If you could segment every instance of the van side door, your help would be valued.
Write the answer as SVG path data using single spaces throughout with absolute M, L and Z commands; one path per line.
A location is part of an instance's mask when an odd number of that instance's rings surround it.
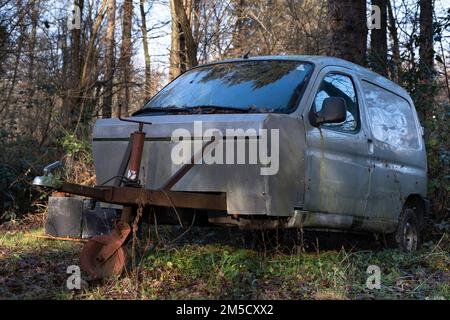
M 306 160 L 304 209 L 313 212 L 330 213 L 357 216 L 364 216 L 365 208 L 367 204 L 369 185 L 369 169 L 370 161 L 368 141 L 366 130 L 365 113 L 361 112 L 361 103 L 362 97 L 353 71 L 347 68 L 335 67 L 326 67 L 319 72 L 303 115 L 305 124 L 306 144 Z M 311 125 L 308 115 L 311 110 L 320 111 L 323 101 L 329 97 L 342 97 L 346 101 L 347 109 L 347 118 L 343 123 L 335 124 L 323 124 L 318 128 Z
M 415 111 L 412 102 L 397 94 L 366 79 L 361 79 L 361 85 L 364 96 L 364 103 L 367 111 L 373 143 L 373 150 L 371 170 L 371 182 L 366 216 L 383 224 L 383 230 L 390 232 L 394 230 L 407 197 L 412 194 L 426 195 L 426 162 L 424 146 L 419 122 Z

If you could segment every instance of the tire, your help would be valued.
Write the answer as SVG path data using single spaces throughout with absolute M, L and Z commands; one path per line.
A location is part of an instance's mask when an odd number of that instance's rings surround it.
M 394 233 L 390 235 L 390 243 L 396 248 L 401 250 L 405 252 L 411 252 L 415 251 L 420 248 L 421 238 L 421 229 L 419 220 L 416 214 L 413 209 L 406 207 L 402 212 L 400 216 L 399 223 L 397 229 Z

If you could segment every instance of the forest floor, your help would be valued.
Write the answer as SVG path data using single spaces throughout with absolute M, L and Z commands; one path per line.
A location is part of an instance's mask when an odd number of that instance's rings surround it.
M 42 219 L 33 218 L 20 223 L 0 225 L 0 299 L 446 299 L 450 299 L 450 242 L 447 233 L 434 242 L 427 242 L 420 251 L 410 254 L 386 249 L 372 237 L 352 236 L 331 233 L 323 234 L 298 233 L 287 235 L 278 247 L 269 249 L 263 245 L 249 246 L 248 235 L 239 230 L 220 228 L 192 229 L 179 243 L 159 245 L 142 259 L 138 271 L 128 272 L 118 278 L 98 283 L 84 283 L 81 290 L 70 291 L 66 288 L 67 266 L 78 265 L 81 243 L 46 240 L 35 237 L 43 234 Z M 381 268 L 381 289 L 369 290 L 366 285 L 368 274 L 367 269 L 371 264 Z M 171 228 L 166 235 L 181 233 L 178 229 Z M 298 244 L 298 237 L 302 238 L 301 245 Z

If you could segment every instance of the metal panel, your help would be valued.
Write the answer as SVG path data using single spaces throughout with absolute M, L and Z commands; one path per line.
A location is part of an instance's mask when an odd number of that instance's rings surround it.
M 415 194 L 426 198 L 427 182 L 426 174 L 427 170 L 426 154 L 423 139 L 420 135 L 420 125 L 412 101 L 408 95 L 400 95 L 392 92 L 390 87 L 376 86 L 362 82 L 362 89 L 364 93 L 364 102 L 366 111 L 372 121 L 371 139 L 373 140 L 373 153 L 371 161 L 371 181 L 367 212 L 367 216 L 380 219 L 390 219 L 396 223 L 408 196 Z M 373 109 L 380 110 L 380 112 L 389 112 L 390 120 L 383 120 L 382 125 L 386 127 L 384 132 L 379 132 L 381 128 L 376 128 L 380 115 L 368 112 Z M 399 102 L 403 106 L 398 106 Z
M 281 115 L 271 115 L 266 122 L 265 127 L 269 129 L 279 129 L 280 142 L 279 149 L 280 158 L 279 161 L 279 170 L 277 174 L 272 176 L 267 176 L 267 202 L 269 215 L 276 216 L 292 216 L 295 207 L 303 207 L 304 192 L 305 184 L 305 135 L 303 123 L 300 119 Z
M 81 238 L 82 227 L 83 199 L 64 197 L 54 197 L 50 196 L 48 203 L 48 215 L 45 224 L 45 232 L 50 235 L 60 237 Z
M 360 216 L 364 216 L 367 200 L 369 185 L 369 172 L 370 160 L 368 146 L 368 138 L 365 127 L 364 114 L 360 112 L 361 122 L 361 129 L 355 133 L 348 133 L 325 128 L 318 128 L 312 127 L 307 118 L 308 113 L 312 105 L 317 91 L 324 76 L 330 72 L 337 72 L 353 76 L 353 72 L 337 67 L 323 68 L 318 76 L 314 88 L 310 93 L 307 107 L 304 112 L 305 121 L 307 153 L 305 202 L 304 209 L 309 211 Z M 357 89 L 358 102 L 362 100 Z
M 256 129 L 278 129 L 280 133 L 280 153 L 279 170 L 277 174 L 270 176 L 261 175 L 261 164 L 215 164 L 211 165 L 201 164 L 195 166 L 173 187 L 172 191 L 197 192 L 227 192 L 227 205 L 229 214 L 266 215 L 289 216 L 293 214 L 294 207 L 302 205 L 304 182 L 304 135 L 302 123 L 299 119 L 288 115 L 262 114 L 232 115 L 224 114 L 222 115 L 189 115 L 148 117 L 147 121 L 152 121 L 154 125 L 145 127 L 147 134 L 144 150 L 140 178 L 148 189 L 159 189 L 174 174 L 180 169 L 181 165 L 174 165 L 171 160 L 171 153 L 175 143 L 170 140 L 173 131 L 180 128 L 188 130 L 192 135 L 192 139 L 202 139 L 193 129 L 193 121 L 202 121 L 203 129 L 214 128 L 224 133 L 229 129 Z M 134 130 L 134 124 L 116 122 L 116 120 L 99 120 L 96 126 L 94 138 L 94 161 L 97 173 L 97 179 L 99 183 L 109 180 L 116 175 L 128 143 L 125 136 Z M 250 139 L 244 142 L 248 160 Z M 227 156 L 225 148 L 223 157 Z M 112 181 L 106 185 L 112 185 Z

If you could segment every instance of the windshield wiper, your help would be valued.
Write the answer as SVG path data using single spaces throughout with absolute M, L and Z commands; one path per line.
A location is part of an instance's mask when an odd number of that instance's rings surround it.
M 248 107 L 250 108 L 239 108 L 226 106 L 206 105 L 200 105 L 198 106 L 193 106 L 188 108 L 195 112 L 195 111 L 199 110 L 198 111 L 206 110 L 214 112 L 221 111 L 231 111 L 239 113 L 247 113 L 253 109 L 254 108 Z
M 178 107 L 174 106 L 162 107 L 156 107 L 144 108 L 135 112 L 133 116 L 149 113 L 165 112 L 170 113 L 184 112 L 192 114 L 199 113 L 202 111 L 209 111 L 210 113 L 214 113 L 220 111 L 230 111 L 238 113 L 247 113 L 256 109 L 251 107 L 245 108 L 238 108 L 225 106 L 207 105 L 200 105 L 198 106 L 192 106 L 186 107 L 188 106 Z
M 174 112 L 188 112 L 192 111 L 188 108 L 182 107 L 169 106 L 171 107 L 158 107 L 144 108 L 133 113 L 133 116 L 139 115 L 147 113 L 165 112 L 169 113 Z

